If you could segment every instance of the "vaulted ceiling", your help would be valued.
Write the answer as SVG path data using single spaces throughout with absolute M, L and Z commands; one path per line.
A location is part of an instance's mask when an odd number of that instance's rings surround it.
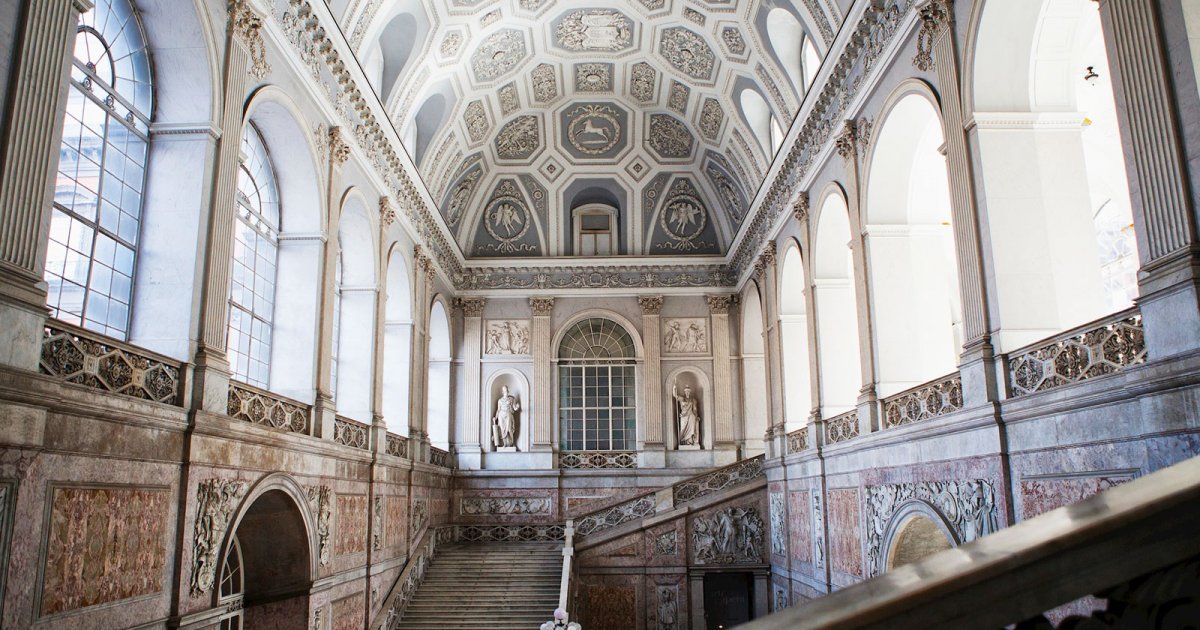
M 578 256 L 574 237 L 579 208 L 611 208 L 616 216 L 615 253 L 640 256 L 724 254 L 737 233 L 774 154 L 774 146 L 794 116 L 840 16 L 835 0 L 797 0 L 799 7 L 770 0 L 611 0 L 595 2 L 532 0 L 332 0 L 331 5 L 438 206 L 445 223 L 467 257 Z

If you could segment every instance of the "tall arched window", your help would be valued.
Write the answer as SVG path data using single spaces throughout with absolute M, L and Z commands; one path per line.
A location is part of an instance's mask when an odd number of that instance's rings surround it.
M 343 273 L 342 264 L 342 258 L 340 251 L 335 264 L 335 279 L 332 334 L 331 370 L 331 386 L 330 393 L 336 399 L 338 380 L 338 361 L 340 349 Z
M 576 451 L 636 450 L 636 353 L 633 339 L 621 326 L 608 319 L 590 318 L 575 324 L 563 337 L 558 350 L 559 378 L 559 407 L 562 451 Z
M 124 340 L 128 335 L 131 297 L 138 242 L 152 104 L 150 66 L 143 32 L 138 17 L 128 0 L 97 0 L 92 10 L 81 14 L 77 31 L 53 203 L 50 239 L 45 270 L 48 287 L 47 303 L 52 316 Z
M 280 217 L 276 180 L 268 152 L 254 123 L 247 123 L 242 137 L 242 161 L 239 179 L 237 199 L 237 219 L 234 227 L 233 262 L 231 272 L 227 350 L 234 378 L 260 387 L 268 387 Z

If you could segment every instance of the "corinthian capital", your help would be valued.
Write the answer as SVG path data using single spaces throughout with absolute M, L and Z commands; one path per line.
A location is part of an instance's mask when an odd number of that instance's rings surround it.
M 256 12 L 252 9 L 247 0 L 229 0 L 228 7 L 228 27 L 232 35 L 247 47 L 251 61 L 250 74 L 259 80 L 265 78 L 272 68 L 265 60 L 265 45 L 261 34 L 262 26 L 262 20 Z
M 932 52 L 934 40 L 944 31 L 948 30 L 953 21 L 953 9 L 952 0 L 931 0 L 918 9 L 918 15 L 921 22 L 921 26 L 917 40 L 917 52 L 912 61 L 914 66 L 920 71 L 928 71 L 934 69 L 935 63 Z
M 638 302 L 644 315 L 656 315 L 660 314 L 664 300 L 663 296 L 639 296 Z

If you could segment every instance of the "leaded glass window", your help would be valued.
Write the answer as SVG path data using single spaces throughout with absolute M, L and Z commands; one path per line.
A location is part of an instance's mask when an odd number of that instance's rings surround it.
M 244 130 L 241 150 L 243 158 L 239 177 L 230 288 L 227 347 L 230 366 L 235 379 L 262 387 L 268 387 L 277 260 L 278 255 L 279 207 L 276 182 L 268 151 L 257 129 L 250 122 Z
M 79 16 L 52 209 L 50 237 L 44 274 L 48 287 L 47 303 L 52 316 L 122 340 L 128 337 L 133 280 L 138 246 L 152 103 L 150 63 L 140 21 L 128 0 L 97 0 L 93 9 Z
M 559 402 L 561 445 L 563 451 L 598 450 L 636 450 L 636 352 L 632 338 L 623 328 L 611 320 L 593 318 L 578 322 L 564 337 L 559 346 Z

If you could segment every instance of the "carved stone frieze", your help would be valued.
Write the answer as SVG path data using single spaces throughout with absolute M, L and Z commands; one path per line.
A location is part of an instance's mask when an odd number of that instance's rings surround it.
M 692 522 L 691 544 L 694 561 L 699 564 L 763 563 L 764 525 L 756 507 L 733 507 L 721 510 L 708 517 L 696 517 Z
M 769 496 L 769 509 L 771 528 L 770 538 L 772 555 L 787 557 L 786 541 L 787 537 L 787 518 L 785 504 L 785 497 L 783 492 L 771 492 Z
M 908 504 L 919 503 L 936 512 L 953 531 L 956 545 L 972 541 L 999 530 L 999 518 L 994 485 L 990 480 L 975 479 L 971 480 L 930 481 L 873 486 L 866 487 L 867 548 L 866 554 L 869 576 L 881 574 L 886 570 L 886 550 L 891 541 L 885 540 L 894 515 Z
M 615 527 L 626 522 L 652 515 L 656 512 L 656 502 L 654 496 L 644 496 L 628 500 L 595 512 L 590 513 L 576 520 L 576 531 L 580 536 L 584 536 Z
M 469 516 L 498 516 L 521 515 L 536 515 L 549 516 L 552 512 L 552 501 L 550 497 L 468 497 L 461 500 L 459 514 Z
M 675 485 L 673 489 L 674 499 L 677 504 L 697 499 L 720 491 L 728 487 L 753 481 L 764 476 L 762 455 L 735 463 L 704 475 L 693 478 Z
M 190 592 L 193 597 L 198 597 L 210 591 L 214 587 L 218 567 L 221 560 L 222 546 L 230 519 L 250 487 L 247 482 L 238 480 L 211 479 L 200 482 L 197 486 L 196 516 L 194 524 Z
M 658 556 L 673 556 L 678 554 L 678 549 L 677 534 L 675 530 L 672 530 L 656 536 L 653 547 L 653 555 Z
M 426 527 L 429 523 L 429 500 L 424 498 L 413 498 L 411 505 L 409 531 L 409 540 L 415 540 L 422 529 Z
M 328 486 L 308 486 L 306 490 L 310 509 L 316 520 L 316 532 L 319 548 L 318 559 L 321 566 L 325 566 L 329 563 L 332 553 L 331 535 L 332 531 L 331 519 L 333 510 L 332 489 Z
M 706 318 L 674 318 L 663 321 L 663 349 L 666 354 L 701 354 L 709 352 L 708 329 L 708 322 Z
M 530 323 L 526 320 L 488 320 L 485 330 L 485 355 L 528 355 L 530 351 Z

